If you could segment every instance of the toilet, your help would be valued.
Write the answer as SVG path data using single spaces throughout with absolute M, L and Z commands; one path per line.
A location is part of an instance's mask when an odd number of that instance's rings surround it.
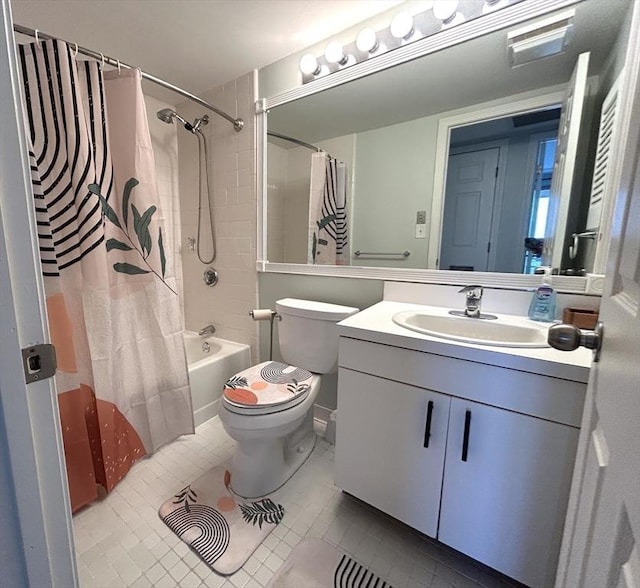
M 230 470 L 230 489 L 243 498 L 255 498 L 267 495 L 282 486 L 306 460 L 314 447 L 316 438 L 313 428 L 313 407 L 320 387 L 321 375 L 337 371 L 338 347 L 337 323 L 359 311 L 355 308 L 301 299 L 286 298 L 276 302 L 278 336 L 281 355 L 286 363 L 271 361 L 260 363 L 234 375 L 225 385 L 219 411 L 219 417 L 226 431 L 237 443 Z

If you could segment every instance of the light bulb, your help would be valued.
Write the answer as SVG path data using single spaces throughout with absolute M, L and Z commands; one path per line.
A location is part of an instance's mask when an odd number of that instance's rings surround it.
M 458 5 L 458 0 L 440 0 L 436 2 L 433 8 L 433 12 L 434 16 L 443 22 L 447 22 L 449 19 L 453 18 L 456 13 Z
M 320 73 L 320 68 L 314 55 L 310 53 L 304 55 L 301 59 L 299 64 L 300 70 L 304 75 L 316 75 Z
M 327 46 L 325 50 L 325 57 L 328 63 L 333 64 L 338 64 L 343 65 L 347 63 L 348 57 L 344 54 L 342 44 L 336 40 L 332 40 Z
M 485 0 L 485 2 L 482 9 L 482 13 L 485 14 L 503 8 L 509 4 L 509 0 Z
M 442 23 L 442 29 L 451 28 L 463 23 L 466 20 L 463 14 L 459 12 L 456 12 L 453 17 Z
M 379 46 L 375 31 L 370 28 L 365 28 L 357 35 L 356 42 L 356 46 L 358 50 L 364 53 L 371 53 L 375 51 Z
M 413 16 L 407 12 L 399 12 L 393 19 L 390 26 L 390 31 L 392 36 L 398 39 L 407 39 L 414 33 L 414 25 Z

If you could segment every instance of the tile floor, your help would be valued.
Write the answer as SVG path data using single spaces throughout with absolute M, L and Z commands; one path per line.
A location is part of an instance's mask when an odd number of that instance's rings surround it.
M 322 538 L 350 555 L 396 588 L 500 588 L 514 586 L 478 563 L 433 542 L 406 526 L 341 492 L 333 483 L 334 447 L 319 437 L 314 451 L 307 462 L 285 486 L 281 501 L 287 510 L 283 521 L 266 539 L 238 572 L 228 577 L 217 575 L 158 518 L 157 509 L 166 499 L 209 469 L 230 460 L 234 445 L 216 417 L 197 428 L 195 435 L 182 437 L 136 465 L 110 495 L 79 512 L 74 518 L 74 534 L 81 588 L 106 587 L 262 588 L 266 586 L 297 543 L 305 537 Z

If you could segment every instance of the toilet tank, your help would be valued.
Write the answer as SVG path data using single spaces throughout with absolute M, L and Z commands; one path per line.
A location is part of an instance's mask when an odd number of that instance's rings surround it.
M 337 368 L 338 350 L 338 336 L 336 324 L 340 321 L 358 312 L 357 308 L 307 300 L 287 298 L 276 301 L 276 310 L 281 319 L 277 323 L 279 344 L 282 357 L 287 363 L 320 374 L 335 372 Z

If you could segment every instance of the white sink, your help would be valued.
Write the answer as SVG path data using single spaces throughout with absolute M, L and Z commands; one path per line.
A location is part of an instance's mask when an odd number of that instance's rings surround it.
M 431 336 L 471 343 L 475 344 L 508 347 L 528 347 L 537 348 L 548 347 L 547 340 L 548 325 L 534 325 L 525 320 L 514 317 L 501 317 L 495 320 L 460 317 L 444 314 L 433 314 L 420 310 L 410 310 L 397 313 L 392 317 L 393 322 L 402 327 Z

